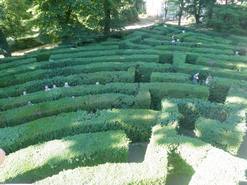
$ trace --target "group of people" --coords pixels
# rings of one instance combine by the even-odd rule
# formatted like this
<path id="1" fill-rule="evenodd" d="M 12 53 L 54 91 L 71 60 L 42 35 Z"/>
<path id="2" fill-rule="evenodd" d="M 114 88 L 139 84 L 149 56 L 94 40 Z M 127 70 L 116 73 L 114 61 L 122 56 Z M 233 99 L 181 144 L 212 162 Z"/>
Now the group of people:
<path id="1" fill-rule="evenodd" d="M 206 77 L 205 81 L 204 79 L 200 79 L 200 73 L 198 72 L 194 74 L 192 78 L 192 82 L 195 84 L 197 84 L 201 83 L 206 85 L 210 85 L 213 80 L 213 78 L 210 74 Z"/>

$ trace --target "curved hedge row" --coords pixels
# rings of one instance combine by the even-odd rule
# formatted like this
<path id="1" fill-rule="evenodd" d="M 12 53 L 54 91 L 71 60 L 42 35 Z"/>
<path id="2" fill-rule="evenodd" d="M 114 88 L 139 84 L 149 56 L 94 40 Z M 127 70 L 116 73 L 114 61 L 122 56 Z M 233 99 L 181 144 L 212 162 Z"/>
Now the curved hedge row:
<path id="1" fill-rule="evenodd" d="M 61 98 L 74 96 L 75 97 L 79 96 L 92 95 L 98 94 L 113 93 L 117 93 L 131 95 L 136 95 L 138 92 L 138 84 L 134 83 L 108 83 L 110 84 L 100 85 L 102 84 L 96 85 L 83 85 L 66 88 L 65 87 L 53 89 L 50 91 L 40 91 L 22 96 L 13 97 L 2 99 L 0 99 L 0 111 L 2 111 L 28 105 L 28 102 L 35 104 L 43 102 L 57 100 Z"/>
<path id="2" fill-rule="evenodd" d="M 22 95 L 25 90 L 28 93 L 30 93 L 38 91 L 45 90 L 45 86 L 53 87 L 54 83 L 57 87 L 63 87 L 66 81 L 71 86 L 75 86 L 85 84 L 94 84 L 98 82 L 102 84 L 113 82 L 125 82 L 130 83 L 135 81 L 135 69 L 130 67 L 129 71 L 105 71 L 92 73 L 88 73 L 75 75 L 66 76 L 66 77 L 61 76 L 57 76 L 53 78 L 49 79 L 40 80 L 27 82 L 26 83 L 8 87 L 2 88 L 0 90 L 0 98 L 4 98 L 14 96 L 18 96 Z"/>
<path id="3" fill-rule="evenodd" d="M 68 66 L 66 67 L 61 68 L 43 69 L 33 69 L 29 67 L 23 69 L 23 72 L 20 67 L 18 71 L 12 70 L 13 74 L 8 74 L 1 76 L 0 87 L 4 87 L 18 84 L 23 83 L 34 80 L 38 80 L 47 78 L 51 78 L 57 76 L 66 76 L 81 73 L 88 73 L 104 71 L 124 71 L 131 67 L 139 66 L 139 68 L 150 68 L 149 72 L 150 71 L 157 71 L 158 68 L 163 69 L 168 68 L 168 64 L 164 65 L 160 65 L 157 63 L 149 62 L 151 63 L 135 61 L 137 62 L 111 62 L 93 63 L 85 65 Z M 160 63 L 172 63 L 173 57 L 172 55 L 167 53 L 167 54 L 164 53 L 159 57 Z M 156 66 L 160 66 L 158 67 L 154 68 Z"/>
<path id="4" fill-rule="evenodd" d="M 156 109 L 160 107 L 161 98 L 162 99 L 166 97 L 179 98 L 198 98 L 207 100 L 209 96 L 209 89 L 205 86 L 200 86 L 191 84 L 181 83 L 159 83 L 153 82 L 151 83 L 144 83 L 140 85 L 141 90 L 142 89 L 149 90 L 151 95 L 153 105 L 151 106 Z"/>
<path id="5" fill-rule="evenodd" d="M 144 162 L 140 163 L 108 163 L 92 167 L 84 167 L 76 168 L 72 170 L 63 171 L 58 174 L 48 178 L 42 180 L 37 182 L 36 184 L 59 184 L 61 183 L 77 185 L 79 181 L 81 185 L 82 184 L 88 184 L 90 181 L 90 184 L 95 185 L 100 184 L 104 185 L 115 184 L 119 185 L 130 184 L 134 185 L 143 184 L 165 184 L 167 175 L 168 155 L 167 142 L 161 141 L 160 142 L 160 138 L 165 137 L 166 133 L 161 129 L 156 127 L 157 128 L 153 129 L 150 143 L 147 149 Z"/>
<path id="6" fill-rule="evenodd" d="M 0 72 L 5 71 L 5 70 L 10 68 L 17 67 L 24 65 L 33 64 L 31 63 L 37 62 L 36 58 L 28 58 L 24 59 L 21 59 L 16 61 L 16 62 L 7 63 L 3 63 L 1 64 L 0 62 L 0 70 L 1 68 Z"/>
<path id="7" fill-rule="evenodd" d="M 108 93 L 110 94 L 90 95 L 79 97 L 71 98 L 63 98 L 58 100 L 36 104 L 0 112 L 0 127 L 13 126 L 44 117 L 55 115 L 65 112 L 70 112 L 80 110 L 84 110 L 93 111 L 98 109 L 117 108 L 139 108 L 137 107 L 146 108 L 150 108 L 150 94 L 148 93 L 144 96 L 140 98 L 137 94 L 137 97 L 128 95 L 120 94 Z"/>
<path id="8" fill-rule="evenodd" d="M 31 183 L 57 173 L 65 169 L 72 169 L 79 166 L 88 166 L 95 165 L 107 162 L 123 162 L 127 160 L 128 152 L 128 140 L 123 131 L 109 131 L 107 132 L 91 133 L 75 135 L 58 140 L 54 140 L 41 144 L 32 146 L 18 151 L 9 155 L 3 167 L 0 172 L 0 182 L 11 183 Z"/>
<path id="9" fill-rule="evenodd" d="M 142 54 L 138 54 L 126 55 L 120 55 L 104 56 L 100 56 L 81 58 L 67 58 L 59 60 L 39 63 L 40 62 L 35 62 L 27 65 L 23 65 L 15 67 L 13 67 L 3 71 L 0 75 L 2 77 L 8 76 L 21 73 L 44 69 L 48 70 L 49 69 L 59 68 L 72 66 L 89 64 L 96 63 L 117 62 L 152 62 L 159 63 L 157 62 L 163 63 L 168 62 L 166 63 L 171 63 L 172 58 L 172 54 L 171 53 L 163 52 L 153 52 L 156 54 L 147 54 L 151 52 L 146 53 Z M 144 52 L 139 52 L 142 53 Z"/>
<path id="10" fill-rule="evenodd" d="M 124 55 L 107 56 L 101 57 L 80 58 L 64 59 L 65 60 L 52 61 L 42 66 L 43 69 L 46 69 L 58 67 L 62 67 L 76 65 L 88 64 L 92 63 L 109 62 L 135 62 L 139 61 L 144 62 L 154 62 L 158 63 L 159 61 L 159 56 L 157 55 L 150 55 L 146 54 L 146 55 Z"/>
<path id="11" fill-rule="evenodd" d="M 51 140 L 55 139 L 59 139 L 66 136 L 78 134 L 83 133 L 88 133 L 99 132 L 109 130 L 124 130 L 128 137 L 132 142 L 145 142 L 149 140 L 151 133 L 151 127 L 156 124 L 160 113 L 156 111 L 144 109 L 115 109 L 111 110 L 106 110 L 98 111 L 95 113 L 89 113 L 85 111 L 81 111 L 75 112 L 65 113 L 54 116 L 43 118 L 37 120 L 13 127 L 4 128 L 0 130 L 0 145 L 7 153 L 11 153 L 28 146 L 42 142 Z M 37 133 L 33 134 L 34 130 Z"/>
<path id="12" fill-rule="evenodd" d="M 192 82 L 190 79 L 191 75 L 180 73 L 163 73 L 153 72 L 151 76 L 151 82 L 171 82 L 184 83 L 188 83 Z"/>
<path id="13" fill-rule="evenodd" d="M 214 76 L 215 77 L 222 77 L 239 80 L 247 80 L 247 74 L 244 72 L 238 72 L 231 70 L 227 69 L 215 68 L 197 65 L 187 64 L 180 64 L 175 67 L 178 72 L 187 73 L 192 74 L 193 73 L 202 71 L 207 72 Z"/>

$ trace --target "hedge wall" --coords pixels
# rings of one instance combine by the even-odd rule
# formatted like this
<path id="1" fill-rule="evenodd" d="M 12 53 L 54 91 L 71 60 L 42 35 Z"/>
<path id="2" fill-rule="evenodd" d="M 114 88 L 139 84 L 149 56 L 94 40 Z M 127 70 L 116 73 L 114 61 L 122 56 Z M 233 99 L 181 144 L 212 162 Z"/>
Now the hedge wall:
<path id="1" fill-rule="evenodd" d="M 3 168 L 0 172 L 0 182 L 11 183 L 31 183 L 57 173 L 65 169 L 72 169 L 79 166 L 91 166 L 107 162 L 123 162 L 127 160 L 128 152 L 128 140 L 123 131 L 109 131 L 107 132 L 81 134 L 64 138 L 60 140 L 54 140 L 41 144 L 32 146 L 18 151 L 8 156 Z"/>
<path id="2" fill-rule="evenodd" d="M 88 184 L 88 182 L 95 185 L 98 184 L 106 185 L 113 184 L 121 185 L 128 184 L 136 185 L 143 184 L 165 184 L 167 175 L 167 162 L 168 154 L 166 142 L 159 139 L 166 136 L 166 132 L 160 129 L 153 129 L 151 140 L 146 152 L 145 158 L 144 162 L 140 163 L 108 163 L 92 167 L 82 167 L 71 170 L 63 171 L 58 174 L 53 176 L 37 182 L 36 184 L 54 184 L 67 183 L 75 185 L 79 182 L 82 184 Z"/>
<path id="3" fill-rule="evenodd" d="M 138 92 L 138 84 L 134 83 L 108 83 L 110 84 L 100 85 L 102 84 L 96 85 L 86 85 L 76 86 L 68 88 L 63 87 L 61 88 L 57 88 L 50 91 L 44 92 L 46 91 L 40 91 L 22 96 L 12 97 L 8 98 L 0 99 L 0 110 L 2 111 L 28 105 L 29 101 L 34 104 L 49 101 L 57 100 L 61 98 L 74 96 L 75 97 L 80 96 L 91 95 L 109 93 L 118 93 L 130 95 L 136 95 Z"/>
<path id="4" fill-rule="evenodd" d="M 115 108 L 129 108 L 133 107 L 137 108 L 137 105 L 143 108 L 148 108 L 151 106 L 145 102 L 150 100 L 141 101 L 139 100 L 144 100 L 137 97 L 128 95 L 111 93 L 111 94 L 90 95 L 79 97 L 74 98 L 68 97 L 53 101 L 36 104 L 0 112 L 0 127 L 12 126 L 20 124 L 37 119 L 44 117 L 55 115 L 59 114 L 59 113 L 76 111 L 80 109 L 84 110 L 93 111 L 98 109 Z M 150 98 L 150 94 L 149 96 L 145 96 L 145 98 Z"/>
<path id="5" fill-rule="evenodd" d="M 27 123 L 13 127 L 4 128 L 0 130 L 0 145 L 7 153 L 11 153 L 16 151 L 20 149 L 37 143 L 61 138 L 69 135 L 73 135 L 83 133 L 90 133 L 103 131 L 110 130 L 114 130 L 119 129 L 124 130 L 128 137 L 132 142 L 145 142 L 149 140 L 151 133 L 151 127 L 156 124 L 159 117 L 159 112 L 145 109 L 114 109 L 112 110 L 99 110 L 94 113 L 89 113 L 85 111 L 80 111 L 67 113 L 63 113 L 56 116 L 54 116 L 43 118 Z"/>
<path id="6" fill-rule="evenodd" d="M 205 86 L 201 86 L 189 84 L 179 83 L 164 83 L 152 82 L 154 83 L 150 83 L 144 84 L 146 83 L 141 84 L 140 88 L 143 89 L 147 89 L 150 91 L 154 108 L 159 108 L 160 106 L 159 107 L 162 98 L 168 97 L 179 98 L 198 98 L 207 100 L 209 95 L 209 91 L 207 87 Z"/>
<path id="7" fill-rule="evenodd" d="M 19 96 L 23 94 L 23 91 L 30 93 L 44 90 L 46 85 L 50 87 L 54 84 L 58 87 L 63 87 L 66 81 L 71 86 L 75 86 L 85 84 L 94 84 L 97 82 L 101 83 L 99 84 L 104 84 L 112 82 L 134 82 L 135 80 L 135 69 L 130 67 L 129 71 L 105 71 L 92 73 L 88 73 L 75 75 L 66 76 L 66 77 L 61 76 L 57 76 L 53 78 L 49 79 L 40 80 L 27 82 L 26 83 L 8 87 L 2 88 L 0 90 L 0 98 L 4 98 L 14 96 Z"/>

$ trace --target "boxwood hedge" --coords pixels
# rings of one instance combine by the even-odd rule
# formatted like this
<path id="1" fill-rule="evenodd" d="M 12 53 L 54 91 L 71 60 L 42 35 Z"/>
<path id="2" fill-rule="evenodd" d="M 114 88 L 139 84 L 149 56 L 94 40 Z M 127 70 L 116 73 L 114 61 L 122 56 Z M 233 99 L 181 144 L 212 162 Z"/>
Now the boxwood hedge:
<path id="1" fill-rule="evenodd" d="M 75 97 L 80 96 L 91 95 L 109 93 L 118 93 L 130 95 L 136 95 L 138 92 L 138 84 L 136 83 L 107 83 L 109 84 L 101 85 L 102 84 L 96 85 L 83 85 L 66 88 L 65 87 L 53 89 L 49 91 L 45 92 L 46 91 L 40 91 L 22 96 L 12 97 L 1 99 L 0 100 L 0 110 L 2 111 L 19 107 L 28 105 L 28 102 L 35 104 L 43 102 L 57 100 L 61 98 L 74 96 Z"/>
<path id="2" fill-rule="evenodd" d="M 88 95 L 80 97 L 68 97 L 53 101 L 36 104 L 9 110 L 0 112 L 0 127 L 13 126 L 44 117 L 55 115 L 59 114 L 59 113 L 76 111 L 81 109 L 82 110 L 94 111 L 98 109 L 117 108 L 138 108 L 139 105 L 142 108 L 148 108 L 151 106 L 146 103 L 151 101 L 146 99 L 150 98 L 150 95 L 146 95 L 145 97 L 140 98 L 140 96 L 135 97 L 135 96 L 126 95 L 118 93 L 114 94 L 113 92 L 108 94 L 92 95 Z"/>
<path id="3" fill-rule="evenodd" d="M 88 73 L 72 75 L 63 77 L 64 76 L 57 76 L 53 78 L 40 80 L 26 82 L 26 83 L 8 87 L 2 88 L 0 90 L 0 98 L 16 96 L 18 96 L 22 95 L 25 90 L 28 93 L 36 92 L 38 91 L 45 90 L 45 86 L 49 86 L 51 88 L 54 84 L 58 87 L 63 87 L 66 81 L 71 86 L 75 86 L 85 84 L 94 84 L 97 82 L 101 83 L 99 84 L 104 84 L 112 82 L 134 82 L 135 80 L 135 69 L 130 67 L 128 71 L 105 71 L 92 73 Z"/>
<path id="4" fill-rule="evenodd" d="M 11 153 L 16 151 L 20 149 L 37 143 L 61 138 L 69 135 L 73 135 L 83 133 L 90 133 L 103 131 L 110 130 L 114 130 L 119 129 L 124 130 L 128 137 L 132 142 L 146 142 L 149 140 L 151 133 L 151 127 L 157 123 L 159 118 L 159 112 L 151 110 L 143 109 L 114 109 L 112 110 L 99 110 L 94 113 L 89 113 L 86 111 L 80 111 L 67 113 L 63 113 L 56 116 L 54 116 L 43 118 L 17 126 L 4 128 L 0 130 L 0 145 L 7 153 Z"/>
<path id="5" fill-rule="evenodd" d="M 7 156 L 7 158 L 3 168 L 0 172 L 0 182 L 11 183 L 31 183 L 57 173 L 65 169 L 72 169 L 79 166 L 90 166 L 108 162 L 123 162 L 127 160 L 128 144 L 128 140 L 124 132 L 120 131 L 107 131 L 109 132 L 90 133 L 75 135 L 58 140 L 54 140 L 41 144 L 32 146 L 18 151 Z"/>

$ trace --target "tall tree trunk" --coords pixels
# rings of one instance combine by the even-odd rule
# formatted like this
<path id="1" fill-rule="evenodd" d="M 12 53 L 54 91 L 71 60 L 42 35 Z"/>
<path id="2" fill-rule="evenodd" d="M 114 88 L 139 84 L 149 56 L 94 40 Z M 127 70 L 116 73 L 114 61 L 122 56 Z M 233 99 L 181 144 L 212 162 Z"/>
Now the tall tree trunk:
<path id="1" fill-rule="evenodd" d="M 181 24 L 181 22 L 183 14 L 185 4 L 184 0 L 180 0 L 179 6 L 179 10 L 178 17 L 179 17 L 178 22 L 179 27 Z"/>
<path id="2" fill-rule="evenodd" d="M 197 24 L 201 23 L 200 22 L 200 15 L 196 13 L 195 12 L 195 16 L 194 14 L 196 23 Z"/>
<path id="3" fill-rule="evenodd" d="M 181 24 L 181 21 L 183 13 L 183 11 L 180 11 L 178 15 L 178 26 L 182 25 Z"/>
<path id="4" fill-rule="evenodd" d="M 193 1 L 195 2 L 194 5 L 194 15 L 196 23 L 197 24 L 201 23 L 200 22 L 201 13 L 202 7 L 201 1 L 200 0 L 198 1 Z"/>
<path id="5" fill-rule="evenodd" d="M 110 33 L 110 29 L 111 17 L 111 13 L 109 0 L 104 0 L 103 4 L 104 8 L 104 15 L 105 13 L 104 18 L 104 33 L 107 37 Z"/>
<path id="6" fill-rule="evenodd" d="M 3 51 L 3 55 L 6 57 L 10 57 L 11 55 L 10 47 L 9 46 L 5 35 L 3 31 L 3 30 L 0 29 L 0 49 L 4 50 Z"/>

